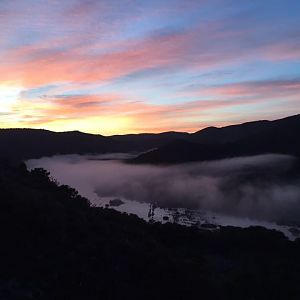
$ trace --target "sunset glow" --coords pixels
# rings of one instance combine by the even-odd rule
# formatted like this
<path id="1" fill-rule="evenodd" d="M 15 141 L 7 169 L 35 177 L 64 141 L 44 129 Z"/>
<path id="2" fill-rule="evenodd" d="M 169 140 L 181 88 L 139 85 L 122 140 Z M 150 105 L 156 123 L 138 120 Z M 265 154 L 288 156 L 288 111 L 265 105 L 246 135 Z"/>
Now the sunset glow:
<path id="1" fill-rule="evenodd" d="M 0 49 L 0 127 L 44 128 L 57 131 L 76 130 L 107 135 L 120 133 L 157 132 L 173 130 L 192 132 L 211 125 L 218 126 L 260 119 L 275 119 L 300 112 L 300 2 L 296 0 L 261 1 L 213 0 L 190 1 L 182 0 L 154 1 L 94 1 L 73 0 L 59 1 L 5 0 L 0 2 L 0 26 L 1 30 Z"/>
<path id="2" fill-rule="evenodd" d="M 0 93 L 1 101 L 0 112 L 5 113 L 13 112 L 12 111 L 13 107 L 16 103 L 19 97 L 22 90 L 22 87 L 11 84 L 12 83 L 6 83 L 4 82 L 0 84 Z"/>

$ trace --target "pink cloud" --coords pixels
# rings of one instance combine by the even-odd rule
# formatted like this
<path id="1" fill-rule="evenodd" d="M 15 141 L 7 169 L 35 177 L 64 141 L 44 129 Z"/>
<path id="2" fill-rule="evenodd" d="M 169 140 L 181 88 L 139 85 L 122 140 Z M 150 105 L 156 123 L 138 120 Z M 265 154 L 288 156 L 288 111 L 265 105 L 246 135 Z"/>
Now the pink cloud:
<path id="1" fill-rule="evenodd" d="M 239 98 L 242 104 L 243 103 L 259 101 L 268 101 L 271 99 L 276 99 L 284 97 L 286 99 L 290 97 L 300 97 L 300 80 L 296 79 L 294 80 L 272 80 L 260 81 L 246 82 L 227 84 L 223 85 L 200 88 L 190 92 L 186 92 L 193 95 L 197 95 L 207 97 L 221 98 L 225 100 L 235 99 Z"/>
<path id="2" fill-rule="evenodd" d="M 92 31 L 82 35 L 73 33 L 69 35 L 67 30 L 64 35 L 46 40 L 35 45 L 24 45 L 5 53 L 2 57 L 0 67 L 0 80 L 20 80 L 28 87 L 43 85 L 56 82 L 98 82 L 112 80 L 139 71 L 155 68 L 168 68 L 205 70 L 228 64 L 234 64 L 258 58 L 269 60 L 296 59 L 299 55 L 299 48 L 293 39 L 282 40 L 276 39 L 267 42 L 256 38 L 255 29 L 241 29 L 230 21 L 226 20 L 220 20 L 198 24 L 186 31 L 168 33 L 123 41 L 117 41 L 101 39 L 101 43 L 95 36 L 96 32 Z M 80 9 L 75 7 L 69 14 L 79 13 Z M 102 29 L 99 35 L 105 35 Z M 83 9 L 82 14 L 89 14 Z M 110 36 L 114 31 L 106 33 Z M 91 9 L 88 5 L 87 10 Z"/>
<path id="3" fill-rule="evenodd" d="M 128 99 L 124 99 L 121 95 L 106 94 L 104 95 L 59 96 L 47 97 L 40 100 L 42 106 L 38 106 L 38 100 L 34 100 L 37 106 L 32 113 L 31 103 L 24 101 L 19 107 L 15 109 L 15 113 L 19 113 L 19 120 L 29 126 L 39 126 L 47 128 L 53 122 L 59 120 L 67 122 L 85 119 L 94 118 L 98 116 L 115 120 L 125 118 L 129 120 L 131 125 L 128 129 L 131 132 L 149 131 L 154 132 L 173 130 L 182 130 L 195 131 L 205 126 L 212 118 L 214 109 L 215 110 L 236 105 L 234 101 L 202 101 L 193 101 L 182 104 L 162 105 L 156 105 L 147 103 L 143 101 L 135 101 Z"/>
<path id="4" fill-rule="evenodd" d="M 3 57 L 0 69 L 0 80 L 10 80 L 18 78 L 28 87 L 43 85 L 58 82 L 97 82 L 113 79 L 137 71 L 155 67 L 171 65 L 179 56 L 183 54 L 183 44 L 186 38 L 184 34 L 176 34 L 165 37 L 159 36 L 144 40 L 134 42 L 130 47 L 121 50 L 106 54 L 84 55 L 79 54 L 72 50 L 68 51 L 50 50 L 45 46 L 42 45 L 38 47 L 31 46 L 21 47 L 9 53 Z"/>

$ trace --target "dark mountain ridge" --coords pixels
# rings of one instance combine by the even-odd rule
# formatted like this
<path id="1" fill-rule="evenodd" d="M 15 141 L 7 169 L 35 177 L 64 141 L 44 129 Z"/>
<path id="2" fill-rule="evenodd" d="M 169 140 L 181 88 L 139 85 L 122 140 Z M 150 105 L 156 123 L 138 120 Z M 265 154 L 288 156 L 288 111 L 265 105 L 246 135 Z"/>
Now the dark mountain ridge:
<path id="1" fill-rule="evenodd" d="M 152 151 L 142 154 L 131 161 L 139 163 L 166 164 L 210 160 L 242 156 L 247 156 L 271 153 L 295 155 L 293 156 L 300 157 L 300 141 L 299 137 L 300 127 L 300 115 L 298 115 L 274 121 L 261 121 L 248 123 L 220 128 L 208 128 L 191 135 L 190 141 L 182 140 L 175 143 L 170 143 Z"/>
<path id="2" fill-rule="evenodd" d="M 273 121 L 261 121 L 249 122 L 238 125 L 233 125 L 220 128 L 214 127 L 209 127 L 192 134 L 181 132 L 165 132 L 157 134 L 135 134 L 106 136 L 83 133 L 78 131 L 64 132 L 55 132 L 39 129 L 0 129 L 0 158 L 21 159 L 38 158 L 44 156 L 50 156 L 58 154 L 91 154 L 121 152 L 143 152 L 151 149 L 158 148 L 139 157 L 136 162 L 160 163 L 167 162 L 180 162 L 222 158 L 234 156 L 259 154 L 268 152 L 292 154 L 299 156 L 300 154 L 298 138 L 297 134 L 300 129 L 300 114 L 282 119 Z M 173 159 L 165 158 L 166 155 L 171 155 Z M 156 157 L 150 159 L 150 153 Z"/>
<path id="3" fill-rule="evenodd" d="M 177 132 L 171 131 L 169 132 L 164 132 L 156 134 L 152 133 L 131 134 L 125 135 L 115 135 L 110 137 L 112 140 L 123 143 L 124 147 L 128 146 L 127 147 L 136 151 L 143 151 L 162 146 L 166 144 L 175 140 L 181 139 L 188 140 L 191 134 L 184 132 Z"/>
<path id="4" fill-rule="evenodd" d="M 199 131 L 191 134 L 191 140 L 195 142 L 209 144 L 214 144 L 231 143 L 236 141 L 246 136 L 254 134 L 258 131 L 262 130 L 263 126 L 266 130 L 272 122 L 264 120 L 262 121 L 256 121 L 250 122 L 218 128 L 219 127 L 209 127 Z"/>
<path id="5" fill-rule="evenodd" d="M 1 146 L 0 153 L 0 157 L 5 158 L 21 159 L 36 158 L 44 156 L 49 156 L 57 154 L 77 154 L 96 153 L 113 152 L 118 151 L 118 143 L 106 137 L 99 135 L 88 134 L 77 131 L 65 132 L 56 132 L 40 129 L 0 129 L 0 142 Z"/>

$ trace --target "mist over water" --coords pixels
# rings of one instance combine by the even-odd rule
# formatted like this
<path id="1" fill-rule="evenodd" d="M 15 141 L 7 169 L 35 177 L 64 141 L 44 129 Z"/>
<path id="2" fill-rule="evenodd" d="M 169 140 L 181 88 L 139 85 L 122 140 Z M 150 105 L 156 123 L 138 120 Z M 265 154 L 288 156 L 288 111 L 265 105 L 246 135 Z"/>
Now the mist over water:
<path id="1" fill-rule="evenodd" d="M 67 184 L 77 189 L 81 194 L 89 199 L 93 203 L 98 205 L 101 201 L 101 197 L 121 197 L 142 202 L 151 202 L 163 207 L 182 207 L 197 208 L 240 217 L 245 217 L 268 221 L 283 222 L 287 224 L 296 224 L 300 218 L 300 181 L 298 177 L 289 175 L 296 162 L 296 158 L 285 155 L 276 155 L 272 154 L 215 161 L 168 166 L 132 165 L 119 160 L 108 160 L 129 158 L 129 154 L 118 154 L 117 156 L 113 155 L 83 156 L 76 155 L 58 156 L 27 161 L 28 168 L 42 167 L 50 171 L 52 176 L 62 184 Z"/>

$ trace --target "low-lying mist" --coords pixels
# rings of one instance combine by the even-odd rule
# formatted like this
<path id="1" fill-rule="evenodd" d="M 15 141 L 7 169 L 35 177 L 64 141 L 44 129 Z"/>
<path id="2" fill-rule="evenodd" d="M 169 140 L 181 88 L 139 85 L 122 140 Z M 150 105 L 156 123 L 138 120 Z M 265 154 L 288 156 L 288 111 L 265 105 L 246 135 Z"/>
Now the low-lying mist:
<path id="1" fill-rule="evenodd" d="M 27 161 L 28 168 L 42 167 L 50 171 L 52 176 L 62 184 L 67 184 L 77 189 L 82 195 L 87 197 L 93 204 L 99 204 L 102 197 L 122 197 L 132 200 L 155 203 L 159 206 L 168 207 L 184 207 L 204 209 L 236 216 L 293 224 L 297 223 L 300 218 L 300 184 L 297 158 L 285 155 L 268 154 L 258 156 L 228 159 L 216 161 L 169 166 L 134 165 L 115 160 L 108 160 L 114 156 L 80 156 L 76 155 L 60 156 Z M 128 156 L 119 155 L 115 158 L 120 159 Z"/>

